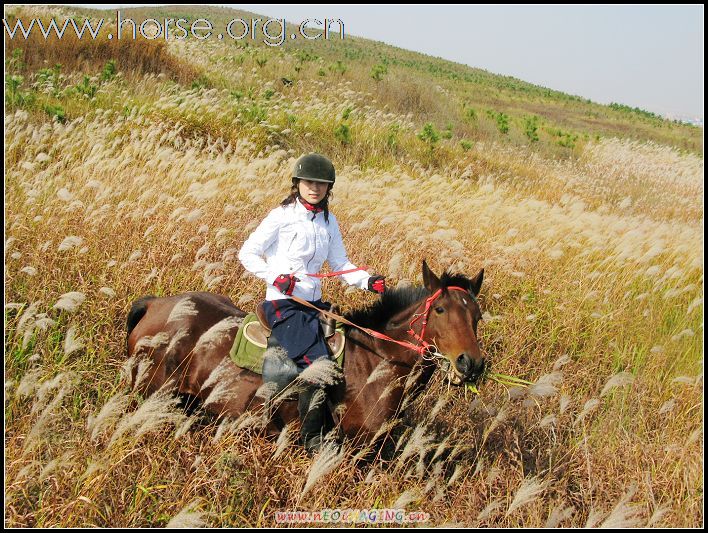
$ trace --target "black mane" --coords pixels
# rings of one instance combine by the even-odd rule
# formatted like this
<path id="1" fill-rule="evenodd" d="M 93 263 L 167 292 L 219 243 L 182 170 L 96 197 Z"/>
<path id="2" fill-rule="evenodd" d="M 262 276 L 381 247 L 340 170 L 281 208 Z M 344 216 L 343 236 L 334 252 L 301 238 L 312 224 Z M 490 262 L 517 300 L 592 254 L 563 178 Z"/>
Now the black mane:
<path id="1" fill-rule="evenodd" d="M 407 286 L 402 288 L 387 290 L 379 300 L 364 308 L 356 309 L 344 314 L 345 318 L 357 325 L 377 331 L 381 331 L 393 316 L 413 304 L 432 295 L 424 286 Z M 454 286 L 462 287 L 472 293 L 472 281 L 464 275 L 444 272 L 440 279 L 443 294 L 449 286 Z"/>

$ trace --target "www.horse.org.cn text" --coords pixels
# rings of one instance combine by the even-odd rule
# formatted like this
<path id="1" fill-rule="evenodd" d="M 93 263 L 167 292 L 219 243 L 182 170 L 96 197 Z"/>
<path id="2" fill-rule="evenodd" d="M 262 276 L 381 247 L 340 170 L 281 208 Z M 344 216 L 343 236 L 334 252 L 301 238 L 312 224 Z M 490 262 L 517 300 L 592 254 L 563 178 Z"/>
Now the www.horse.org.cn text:
<path id="1" fill-rule="evenodd" d="M 53 34 L 60 39 L 71 29 L 79 39 L 98 39 L 102 28 L 106 25 L 112 29 L 105 37 L 111 39 L 180 40 L 192 38 L 199 40 L 206 40 L 215 38 L 219 40 L 257 40 L 259 31 L 266 46 L 280 46 L 289 40 L 315 40 L 344 39 L 344 22 L 340 19 L 320 18 L 307 18 L 288 32 L 285 19 L 237 18 L 230 20 L 222 30 L 218 31 L 216 25 L 206 18 L 200 18 L 190 22 L 184 18 L 175 19 L 171 18 L 162 19 L 148 18 L 137 22 L 130 18 L 124 18 L 118 9 L 114 21 L 101 18 L 93 20 L 84 19 L 79 27 L 74 18 L 67 18 L 60 27 L 53 18 L 47 25 L 40 18 L 33 18 L 28 22 L 18 18 L 11 29 L 7 20 L 3 19 L 6 34 L 10 39 L 21 38 L 28 39 L 33 31 L 39 31 L 46 40 Z"/>

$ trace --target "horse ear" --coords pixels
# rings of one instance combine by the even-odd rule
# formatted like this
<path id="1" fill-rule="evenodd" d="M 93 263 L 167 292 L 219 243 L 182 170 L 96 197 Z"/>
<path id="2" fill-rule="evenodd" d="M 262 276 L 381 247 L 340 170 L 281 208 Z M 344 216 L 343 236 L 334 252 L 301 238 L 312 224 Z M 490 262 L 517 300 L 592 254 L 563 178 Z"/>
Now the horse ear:
<path id="1" fill-rule="evenodd" d="M 478 296 L 482 285 L 484 273 L 483 267 L 476 276 L 471 280 L 471 284 L 472 292 L 475 296 Z"/>
<path id="2" fill-rule="evenodd" d="M 424 286 L 432 293 L 436 292 L 440 287 L 440 279 L 432 272 L 428 266 L 426 261 L 424 259 L 422 264 Z"/>

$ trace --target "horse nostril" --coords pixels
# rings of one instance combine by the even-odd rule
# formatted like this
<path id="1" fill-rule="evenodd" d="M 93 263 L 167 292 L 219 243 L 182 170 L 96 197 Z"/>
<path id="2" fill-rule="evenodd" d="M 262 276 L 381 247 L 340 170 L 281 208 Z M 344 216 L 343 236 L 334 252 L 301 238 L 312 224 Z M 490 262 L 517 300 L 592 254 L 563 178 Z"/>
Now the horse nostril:
<path id="1" fill-rule="evenodd" d="M 456 365 L 457 369 L 461 374 L 466 375 L 471 371 L 473 363 L 469 357 L 465 354 L 460 354 L 456 360 Z"/>
<path id="2" fill-rule="evenodd" d="M 485 358 L 473 359 L 465 353 L 463 353 L 457 357 L 455 365 L 458 371 L 463 375 L 467 377 L 479 377 L 484 373 L 486 365 Z"/>

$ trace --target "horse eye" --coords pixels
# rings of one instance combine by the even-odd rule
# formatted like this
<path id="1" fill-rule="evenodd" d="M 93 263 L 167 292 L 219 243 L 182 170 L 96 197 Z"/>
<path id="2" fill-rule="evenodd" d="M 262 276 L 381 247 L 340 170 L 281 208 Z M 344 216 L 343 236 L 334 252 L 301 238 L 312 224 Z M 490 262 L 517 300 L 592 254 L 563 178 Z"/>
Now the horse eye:
<path id="1" fill-rule="evenodd" d="M 435 311 L 437 312 L 435 313 L 442 314 L 444 312 L 444 308 L 442 307 L 436 307 Z"/>

